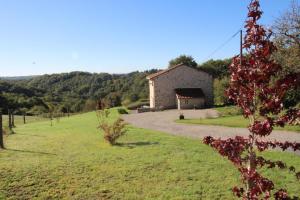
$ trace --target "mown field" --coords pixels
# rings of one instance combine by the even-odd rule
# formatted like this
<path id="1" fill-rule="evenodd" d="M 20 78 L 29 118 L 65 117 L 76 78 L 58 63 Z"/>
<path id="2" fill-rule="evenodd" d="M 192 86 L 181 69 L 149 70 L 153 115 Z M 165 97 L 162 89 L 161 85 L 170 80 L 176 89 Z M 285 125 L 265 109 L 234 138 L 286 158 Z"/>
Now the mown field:
<path id="1" fill-rule="evenodd" d="M 54 126 L 50 127 L 50 123 L 46 121 L 17 126 L 14 134 L 5 137 L 6 150 L 0 150 L 0 199 L 234 199 L 230 188 L 239 183 L 238 173 L 226 159 L 221 157 L 210 148 L 198 141 L 182 137 L 173 136 L 158 132 L 131 127 L 128 128 L 128 134 L 120 139 L 118 146 L 110 146 L 102 139 L 102 134 L 97 128 L 97 120 L 95 112 L 60 119 L 59 123 L 54 120 Z M 288 188 L 290 194 L 300 196 L 300 184 L 287 170 L 263 170 L 263 173 L 274 181 L 278 188 L 283 187 Z M 266 156 L 275 160 L 281 159 L 299 168 L 300 164 L 300 157 L 290 153 L 268 152 Z M 118 116 L 115 111 L 113 117 Z"/>

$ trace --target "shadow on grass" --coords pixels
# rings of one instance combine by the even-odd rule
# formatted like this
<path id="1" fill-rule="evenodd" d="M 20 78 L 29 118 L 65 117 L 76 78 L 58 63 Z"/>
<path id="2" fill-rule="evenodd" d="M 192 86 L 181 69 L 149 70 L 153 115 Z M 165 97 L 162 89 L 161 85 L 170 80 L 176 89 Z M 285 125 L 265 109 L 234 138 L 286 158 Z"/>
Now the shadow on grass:
<path id="1" fill-rule="evenodd" d="M 41 152 L 35 151 L 25 150 L 13 149 L 5 148 L 4 150 L 17 152 L 26 153 L 40 154 L 43 155 L 55 155 L 55 156 L 58 154 L 49 153 L 45 152 Z"/>
<path id="2" fill-rule="evenodd" d="M 47 137 L 45 136 L 40 135 L 28 134 L 17 133 L 15 133 L 18 135 L 32 136 L 37 137 Z"/>
<path id="3" fill-rule="evenodd" d="M 130 142 L 126 143 L 116 143 L 116 146 L 124 147 L 133 148 L 141 146 L 148 146 L 157 145 L 160 143 L 158 142 Z"/>

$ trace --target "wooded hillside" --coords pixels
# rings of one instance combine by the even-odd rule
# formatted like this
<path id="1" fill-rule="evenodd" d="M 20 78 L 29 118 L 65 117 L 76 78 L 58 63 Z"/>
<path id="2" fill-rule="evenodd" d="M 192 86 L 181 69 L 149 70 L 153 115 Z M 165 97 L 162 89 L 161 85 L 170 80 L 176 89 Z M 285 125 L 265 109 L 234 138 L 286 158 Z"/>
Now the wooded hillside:
<path id="1" fill-rule="evenodd" d="M 10 108 L 20 112 L 26 112 L 36 114 L 47 112 L 48 108 L 50 104 L 55 106 L 56 111 L 61 112 L 76 112 L 94 109 L 97 101 L 101 99 L 109 106 L 117 106 L 123 103 L 128 104 L 148 97 L 148 83 L 146 79 L 146 76 L 157 71 L 156 69 L 143 72 L 134 72 L 127 74 L 116 74 L 98 73 L 76 72 L 57 74 L 39 76 L 23 80 L 0 80 L 0 99 L 1 107 L 4 113 Z"/>

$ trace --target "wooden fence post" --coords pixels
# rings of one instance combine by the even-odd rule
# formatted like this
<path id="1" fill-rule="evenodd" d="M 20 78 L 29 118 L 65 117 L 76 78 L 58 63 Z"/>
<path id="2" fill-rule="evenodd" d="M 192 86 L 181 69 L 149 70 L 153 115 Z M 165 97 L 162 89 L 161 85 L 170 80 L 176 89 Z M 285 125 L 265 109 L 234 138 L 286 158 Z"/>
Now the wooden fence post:
<path id="1" fill-rule="evenodd" d="M 23 123 L 26 124 L 26 113 L 24 113 L 23 116 Z"/>
<path id="2" fill-rule="evenodd" d="M 53 121 L 52 123 L 53 118 L 52 111 L 50 114 L 50 118 L 51 126 L 53 126 Z"/>
<path id="3" fill-rule="evenodd" d="M 4 148 L 3 135 L 3 131 L 2 120 L 3 122 L 2 117 L 2 113 L 0 110 L 0 148 L 4 149 L 2 148 Z"/>
<path id="4" fill-rule="evenodd" d="M 14 113 L 12 112 L 11 116 L 12 114 L 12 127 L 16 127 L 15 126 Z"/>
<path id="5" fill-rule="evenodd" d="M 12 111 L 8 110 L 8 124 L 10 131 L 12 128 L 12 121 L 11 112 Z"/>

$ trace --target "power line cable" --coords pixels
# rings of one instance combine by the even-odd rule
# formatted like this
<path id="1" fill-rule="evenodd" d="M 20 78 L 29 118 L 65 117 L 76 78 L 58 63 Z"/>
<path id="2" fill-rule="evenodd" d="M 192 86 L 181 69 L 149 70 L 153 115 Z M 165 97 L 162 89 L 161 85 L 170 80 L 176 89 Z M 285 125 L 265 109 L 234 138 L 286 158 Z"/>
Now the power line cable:
<path id="1" fill-rule="evenodd" d="M 211 53 L 206 57 L 205 57 L 204 61 L 209 60 L 207 59 L 211 57 L 220 50 L 226 45 L 234 38 L 240 33 L 241 29 L 240 29 L 235 33 L 223 43 L 218 47 Z"/>

